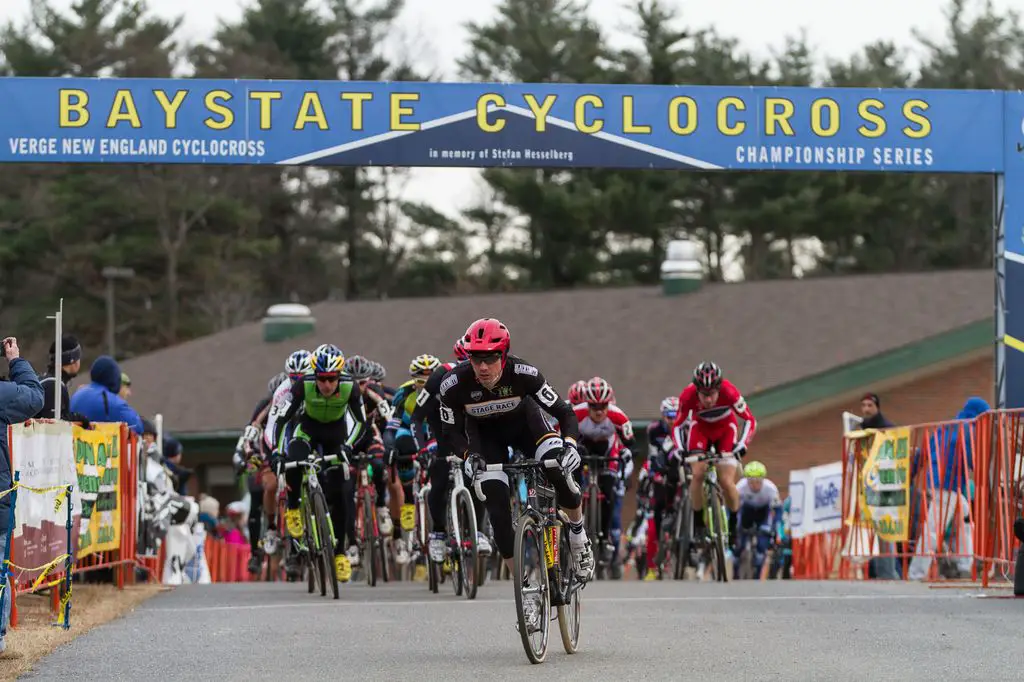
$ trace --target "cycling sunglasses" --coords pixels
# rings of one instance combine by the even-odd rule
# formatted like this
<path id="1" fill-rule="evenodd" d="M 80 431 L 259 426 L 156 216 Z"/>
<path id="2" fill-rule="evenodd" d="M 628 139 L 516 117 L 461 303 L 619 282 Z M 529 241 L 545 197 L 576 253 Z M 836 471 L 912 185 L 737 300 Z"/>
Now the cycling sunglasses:
<path id="1" fill-rule="evenodd" d="M 470 354 L 470 361 L 475 364 L 493 364 L 499 361 L 502 357 L 501 353 L 480 353 L 476 354 Z"/>
<path id="2" fill-rule="evenodd" d="M 330 375 L 316 375 L 316 382 L 327 383 L 339 381 L 340 376 L 336 374 Z"/>

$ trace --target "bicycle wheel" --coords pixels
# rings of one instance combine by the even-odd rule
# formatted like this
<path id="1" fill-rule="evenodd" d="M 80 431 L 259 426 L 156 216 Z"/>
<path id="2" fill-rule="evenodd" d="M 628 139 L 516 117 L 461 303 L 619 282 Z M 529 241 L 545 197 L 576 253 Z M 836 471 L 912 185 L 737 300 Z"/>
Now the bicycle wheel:
<path id="1" fill-rule="evenodd" d="M 575 584 L 575 575 L 568 535 L 567 517 L 563 517 L 563 524 L 559 530 L 559 571 L 562 593 L 568 593 L 568 603 L 557 607 L 557 615 L 563 647 L 566 653 L 571 655 L 577 652 L 579 641 L 581 611 L 579 586 Z"/>
<path id="2" fill-rule="evenodd" d="M 675 560 L 674 579 L 683 581 L 690 559 L 690 551 L 693 535 L 692 529 L 693 521 L 692 503 L 688 493 L 685 493 L 680 503 L 674 531 L 674 546 Z"/>
<path id="3" fill-rule="evenodd" d="M 459 543 L 460 563 L 460 572 L 464 587 L 466 598 L 470 600 L 474 599 L 477 593 L 478 561 L 477 531 L 475 509 L 468 490 L 461 490 L 456 502 L 461 539 Z"/>
<path id="4" fill-rule="evenodd" d="M 334 566 L 335 558 L 333 534 L 325 496 L 323 490 L 318 487 L 313 492 L 312 499 L 317 526 L 317 533 L 319 544 L 318 556 L 321 566 L 324 582 L 331 587 L 333 599 L 339 599 L 339 588 Z M 321 592 L 322 597 L 326 592 L 325 590 Z"/>
<path id="5" fill-rule="evenodd" d="M 515 538 L 514 557 L 515 575 L 513 575 L 515 600 L 518 620 L 518 628 L 525 651 L 532 664 L 543 663 L 546 654 L 550 624 L 550 591 L 548 585 L 548 574 L 544 562 L 544 530 L 532 516 L 522 516 L 517 526 Z M 528 628 L 525 605 L 528 601 L 533 603 L 539 614 L 538 628 L 532 632 Z"/>
<path id="6" fill-rule="evenodd" d="M 599 493 L 599 489 L 596 482 L 591 482 L 588 486 L 586 513 L 586 531 L 593 545 L 595 556 L 595 579 L 603 579 L 604 567 L 603 563 L 604 547 L 603 539 L 600 533 L 601 527 Z"/>
<path id="7" fill-rule="evenodd" d="M 728 572 L 729 568 L 726 564 L 725 547 L 725 540 L 726 528 L 723 528 L 723 507 L 720 490 L 713 488 L 709 497 L 706 510 L 709 534 L 712 539 L 711 558 L 715 580 L 719 582 L 728 582 Z"/>
<path id="8" fill-rule="evenodd" d="M 362 530 L 362 559 L 368 586 L 375 587 L 377 580 L 377 574 L 375 562 L 375 544 L 379 535 L 370 494 L 367 490 L 363 495 L 361 513 L 363 517 Z"/>
<path id="9" fill-rule="evenodd" d="M 462 596 L 464 585 L 462 574 L 461 548 L 462 540 L 462 534 L 461 529 L 457 529 L 456 524 L 459 518 L 453 518 L 452 509 L 452 504 L 458 501 L 453 499 L 450 492 L 448 510 L 448 542 L 447 564 L 450 568 L 450 578 L 454 594 L 458 597 Z"/>

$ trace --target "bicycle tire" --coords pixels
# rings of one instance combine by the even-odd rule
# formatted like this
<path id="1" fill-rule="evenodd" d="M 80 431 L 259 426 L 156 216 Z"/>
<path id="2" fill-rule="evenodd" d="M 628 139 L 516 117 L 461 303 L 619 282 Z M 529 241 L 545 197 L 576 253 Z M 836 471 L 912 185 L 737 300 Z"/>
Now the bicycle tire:
<path id="1" fill-rule="evenodd" d="M 459 523 L 462 538 L 459 544 L 460 560 L 460 571 L 464 586 L 464 590 L 467 600 L 475 599 L 478 587 L 478 558 L 478 551 L 476 517 L 475 508 L 468 490 L 462 490 L 459 494 L 459 499 L 456 504 L 457 510 L 460 516 Z"/>
<path id="2" fill-rule="evenodd" d="M 363 543 L 362 548 L 364 569 L 368 586 L 375 587 L 377 578 L 374 556 L 374 545 L 378 532 L 371 497 L 369 491 L 364 491 L 361 508 L 363 517 L 362 532 Z"/>
<path id="3" fill-rule="evenodd" d="M 725 529 L 721 528 L 723 505 L 720 492 L 717 488 L 713 488 L 709 499 L 708 520 L 714 526 L 709 526 L 713 536 L 712 549 L 713 558 L 716 565 L 715 577 L 717 582 L 728 582 L 728 572 L 729 568 L 726 564 L 725 547 Z"/>
<path id="4" fill-rule="evenodd" d="M 453 591 L 456 597 L 462 597 L 464 585 L 461 568 L 461 533 L 456 533 L 456 520 L 452 516 L 453 491 L 449 491 L 447 511 L 447 522 L 448 534 L 446 545 L 448 552 L 447 562 L 450 568 L 450 578 Z M 442 583 L 445 577 L 442 572 Z"/>
<path id="5" fill-rule="evenodd" d="M 390 582 L 391 574 L 389 561 L 388 538 L 378 535 L 375 544 L 375 558 L 378 563 L 378 576 L 385 583 Z"/>
<path id="6" fill-rule="evenodd" d="M 335 544 L 325 495 L 322 489 L 317 488 L 312 496 L 314 511 L 317 521 L 318 536 L 320 544 L 319 555 L 323 568 L 325 582 L 330 585 L 333 599 L 339 599 L 339 587 L 335 570 Z"/>
<path id="7" fill-rule="evenodd" d="M 690 553 L 693 537 L 693 517 L 692 502 L 688 493 L 684 493 L 680 508 L 676 525 L 675 544 L 676 557 L 675 580 L 684 580 L 686 576 L 686 569 L 689 564 Z"/>
<path id="8" fill-rule="evenodd" d="M 516 529 L 514 553 L 515 575 L 512 576 L 519 631 L 524 649 L 531 663 L 540 664 L 545 660 L 550 626 L 550 591 L 548 584 L 548 573 L 544 565 L 543 530 L 532 516 L 524 515 L 520 519 Z M 524 609 L 523 581 L 527 570 L 525 559 L 528 552 L 527 543 L 529 538 L 533 538 L 534 555 L 538 560 L 539 565 L 536 571 L 540 600 L 541 641 L 535 648 L 528 632 Z"/>
<path id="9" fill-rule="evenodd" d="M 595 552 L 595 578 L 599 580 L 604 578 L 604 566 L 603 562 L 604 550 L 604 541 L 600 534 L 601 524 L 600 513 L 599 488 L 594 477 L 594 472 L 590 471 L 589 475 L 592 479 L 588 486 L 587 534 L 593 545 Z"/>
<path id="10" fill-rule="evenodd" d="M 559 577 L 564 586 L 567 586 L 569 594 L 569 603 L 558 606 L 556 610 L 561 638 L 565 652 L 570 655 L 574 654 L 578 651 L 581 613 L 580 591 L 575 585 L 575 575 L 568 535 L 567 517 L 565 517 L 559 532 Z"/>

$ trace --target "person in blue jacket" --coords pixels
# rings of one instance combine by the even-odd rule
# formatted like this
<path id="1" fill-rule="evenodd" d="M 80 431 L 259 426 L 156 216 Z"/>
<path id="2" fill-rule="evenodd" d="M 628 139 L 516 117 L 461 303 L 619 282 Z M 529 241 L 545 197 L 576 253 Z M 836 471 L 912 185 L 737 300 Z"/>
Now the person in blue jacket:
<path id="1" fill-rule="evenodd" d="M 119 395 L 122 374 L 118 363 L 109 355 L 101 355 L 93 363 L 90 370 L 91 383 L 81 388 L 71 397 L 70 411 L 83 415 L 92 422 L 123 422 L 141 436 L 143 429 L 143 424 L 140 415 L 123 399 Z"/>
<path id="2" fill-rule="evenodd" d="M 44 394 L 39 378 L 29 362 L 21 358 L 16 339 L 10 336 L 0 341 L 0 351 L 9 363 L 9 381 L 0 381 L 0 491 L 7 491 L 13 486 L 7 438 L 7 426 L 23 422 L 35 416 L 43 408 Z M 0 499 L 0 559 L 5 559 L 12 513 L 10 496 L 6 495 Z M 0 654 L 6 650 L 5 639 L 11 606 L 8 582 L 2 586 L 0 593 Z"/>
<path id="3" fill-rule="evenodd" d="M 973 442 L 977 435 L 977 418 L 990 410 L 989 404 L 982 398 L 975 396 L 969 398 L 956 417 L 958 423 L 947 424 L 933 433 L 930 438 L 931 461 L 928 476 L 927 493 L 929 497 L 926 526 L 917 543 L 917 551 L 908 568 L 908 580 L 924 580 L 928 575 L 932 561 L 948 531 L 952 531 L 952 542 L 957 546 L 950 548 L 956 556 L 957 567 L 963 577 L 969 576 L 973 557 L 972 526 L 968 494 L 974 466 L 973 457 Z M 959 443 L 963 439 L 962 453 Z"/>

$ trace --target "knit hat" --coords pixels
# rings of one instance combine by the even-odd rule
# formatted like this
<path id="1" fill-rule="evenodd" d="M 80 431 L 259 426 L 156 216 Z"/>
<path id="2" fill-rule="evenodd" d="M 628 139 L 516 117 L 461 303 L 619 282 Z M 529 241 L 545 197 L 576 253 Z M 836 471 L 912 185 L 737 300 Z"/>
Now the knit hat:
<path id="1" fill-rule="evenodd" d="M 70 334 L 63 334 L 61 338 L 62 353 L 61 356 L 61 366 L 69 365 L 82 358 L 82 351 L 78 338 Z M 49 353 L 50 362 L 55 364 L 56 342 L 50 344 Z"/>

